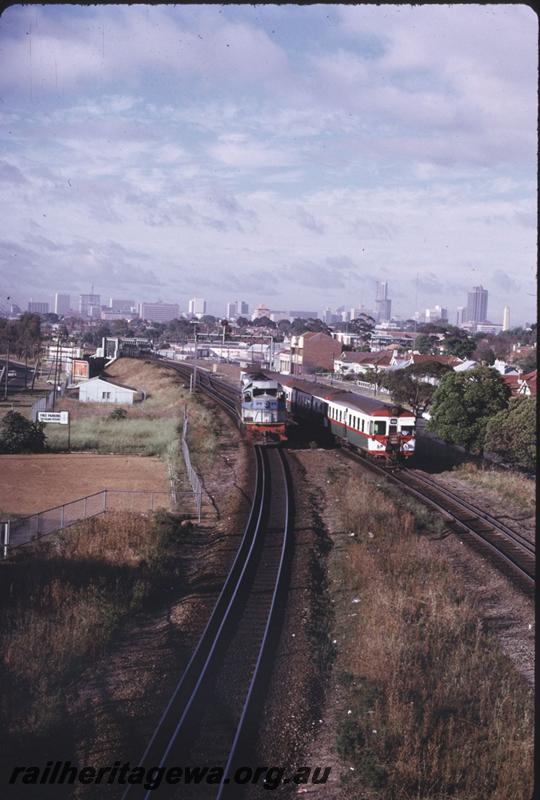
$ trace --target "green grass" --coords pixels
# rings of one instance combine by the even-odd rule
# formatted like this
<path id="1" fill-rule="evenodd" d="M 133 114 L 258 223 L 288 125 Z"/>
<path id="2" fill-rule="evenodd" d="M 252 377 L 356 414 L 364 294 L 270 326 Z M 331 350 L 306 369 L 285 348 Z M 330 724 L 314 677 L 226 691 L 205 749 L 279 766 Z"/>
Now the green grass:
<path id="1" fill-rule="evenodd" d="M 101 417 L 79 419 L 71 424 L 71 451 L 96 451 L 102 453 L 109 453 L 155 455 L 165 455 L 171 442 L 178 438 L 178 420 L 172 417 L 159 419 L 138 418 L 121 420 L 111 420 Z M 48 447 L 54 451 L 66 451 L 66 430 L 57 426 L 48 426 L 46 433 Z"/>

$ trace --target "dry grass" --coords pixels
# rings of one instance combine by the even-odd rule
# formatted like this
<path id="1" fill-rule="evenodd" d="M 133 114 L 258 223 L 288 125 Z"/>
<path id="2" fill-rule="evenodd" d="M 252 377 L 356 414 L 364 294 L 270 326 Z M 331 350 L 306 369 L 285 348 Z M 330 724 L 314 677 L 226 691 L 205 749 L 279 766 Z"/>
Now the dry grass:
<path id="1" fill-rule="evenodd" d="M 181 541 L 186 529 L 180 528 L 180 518 L 168 514 L 144 515 L 122 512 L 81 523 L 1 565 L 0 611 L 2 635 L 0 643 L 4 680 L 0 714 L 3 729 L 17 736 L 43 735 L 62 710 L 62 687 L 101 652 L 117 628 L 130 613 L 141 608 L 172 579 L 177 587 L 182 585 Z"/>
<path id="2" fill-rule="evenodd" d="M 338 749 L 343 759 L 355 768 L 350 781 L 351 797 L 378 797 L 387 800 L 508 800 L 528 800 L 532 795 L 533 704 L 531 694 L 497 645 L 482 629 L 475 609 L 465 596 L 460 595 L 446 561 L 429 550 L 425 538 L 415 535 L 416 522 L 412 513 L 396 507 L 395 503 L 374 485 L 354 478 L 344 490 L 344 522 L 348 531 L 355 533 L 341 555 L 343 617 L 347 622 L 343 633 L 348 643 L 342 679 L 346 700 L 338 737 Z"/>
<path id="3" fill-rule="evenodd" d="M 522 506 L 528 510 L 534 510 L 536 503 L 536 482 L 517 472 L 494 470 L 481 470 L 474 464 L 467 463 L 457 467 L 451 472 L 451 476 L 467 483 L 472 483 L 492 491 L 504 499 Z"/>

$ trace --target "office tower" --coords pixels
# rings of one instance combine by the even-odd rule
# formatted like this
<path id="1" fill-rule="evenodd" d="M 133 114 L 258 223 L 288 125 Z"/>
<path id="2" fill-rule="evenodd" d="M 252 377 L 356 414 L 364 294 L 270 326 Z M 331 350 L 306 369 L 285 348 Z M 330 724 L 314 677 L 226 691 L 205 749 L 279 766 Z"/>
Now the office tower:
<path id="1" fill-rule="evenodd" d="M 81 294 L 79 300 L 79 310 L 81 317 L 85 318 L 97 316 L 99 318 L 101 312 L 100 301 L 100 295 L 90 293 L 92 294 Z M 99 312 L 96 314 L 95 308 Z"/>
<path id="2" fill-rule="evenodd" d="M 376 319 L 378 322 L 389 321 L 391 317 L 391 301 L 388 297 L 388 282 L 377 282 L 375 305 L 376 311 Z"/>
<path id="3" fill-rule="evenodd" d="M 249 304 L 242 300 L 237 300 L 236 303 L 237 315 L 240 316 L 247 317 L 249 314 Z"/>
<path id="4" fill-rule="evenodd" d="M 506 331 L 510 329 L 510 310 L 508 305 L 505 305 L 503 310 L 503 314 L 502 331 Z"/>
<path id="5" fill-rule="evenodd" d="M 192 298 L 189 302 L 188 310 L 190 315 L 200 317 L 206 315 L 206 300 L 202 298 Z"/>
<path id="6" fill-rule="evenodd" d="M 49 313 L 49 302 L 36 302 L 30 301 L 28 304 L 28 312 L 38 314 L 45 314 Z"/>
<path id="7" fill-rule="evenodd" d="M 488 291 L 481 286 L 473 287 L 472 292 L 468 292 L 467 311 L 467 322 L 484 322 L 487 318 Z"/>
<path id="8" fill-rule="evenodd" d="M 237 303 L 235 302 L 229 302 L 231 303 L 227 303 L 226 316 L 227 320 L 232 320 L 236 318 L 237 316 Z"/>
<path id="9" fill-rule="evenodd" d="M 70 312 L 70 294 L 56 293 L 55 297 L 54 312 L 58 315 L 64 315 Z"/>
<path id="10" fill-rule="evenodd" d="M 115 312 L 119 314 L 123 313 L 127 314 L 132 313 L 136 306 L 136 302 L 132 299 L 128 299 L 116 298 L 111 297 L 109 301 L 109 307 Z"/>
<path id="11" fill-rule="evenodd" d="M 457 308 L 456 317 L 456 324 L 458 327 L 462 325 L 466 320 L 465 321 L 466 312 L 466 308 L 461 306 Z"/>
<path id="12" fill-rule="evenodd" d="M 178 304 L 164 303 L 160 301 L 151 303 L 147 302 L 140 303 L 139 310 L 140 318 L 144 320 L 155 322 L 165 323 L 178 318 L 180 314 Z"/>

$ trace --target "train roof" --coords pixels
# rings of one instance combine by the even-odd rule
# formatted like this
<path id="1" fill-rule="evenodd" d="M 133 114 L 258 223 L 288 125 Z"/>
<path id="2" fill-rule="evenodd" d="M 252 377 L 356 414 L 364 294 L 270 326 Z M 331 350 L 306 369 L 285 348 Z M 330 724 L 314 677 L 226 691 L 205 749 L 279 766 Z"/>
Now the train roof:
<path id="1" fill-rule="evenodd" d="M 329 402 L 352 409 L 356 409 L 370 416 L 413 416 L 413 412 L 395 404 L 385 402 L 376 398 L 367 397 L 353 392 L 312 381 L 307 381 L 291 376 L 280 376 L 282 385 L 296 388 L 311 395 Z"/>

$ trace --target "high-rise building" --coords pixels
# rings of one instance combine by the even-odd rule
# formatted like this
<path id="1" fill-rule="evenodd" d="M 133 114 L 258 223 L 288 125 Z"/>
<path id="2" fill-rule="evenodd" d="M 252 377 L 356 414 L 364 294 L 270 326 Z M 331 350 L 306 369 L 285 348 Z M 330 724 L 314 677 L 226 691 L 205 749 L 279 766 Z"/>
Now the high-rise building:
<path id="1" fill-rule="evenodd" d="M 459 328 L 466 320 L 465 321 L 466 313 L 466 308 L 461 306 L 457 308 L 456 315 L 456 324 Z"/>
<path id="2" fill-rule="evenodd" d="M 229 302 L 231 303 L 227 303 L 226 313 L 226 317 L 228 320 L 232 320 L 236 318 L 237 316 L 237 303 L 235 302 Z"/>
<path id="3" fill-rule="evenodd" d="M 389 321 L 391 317 L 391 301 L 388 297 L 388 282 L 379 282 L 378 280 L 377 284 L 375 304 L 376 312 L 376 319 L 378 322 L 385 321 Z"/>
<path id="4" fill-rule="evenodd" d="M 178 318 L 180 313 L 178 304 L 164 303 L 160 301 L 151 303 L 147 302 L 143 302 L 139 304 L 139 314 L 141 319 L 154 322 L 165 323 Z"/>
<path id="5" fill-rule="evenodd" d="M 45 314 L 49 313 L 49 302 L 38 302 L 30 301 L 28 304 L 28 312 L 38 314 Z"/>
<path id="6" fill-rule="evenodd" d="M 99 318 L 101 313 L 100 299 L 100 295 L 94 294 L 81 294 L 79 300 L 79 310 L 81 317 L 86 318 L 91 317 L 95 317 Z"/>
<path id="7" fill-rule="evenodd" d="M 508 305 L 505 305 L 503 310 L 503 314 L 502 331 L 506 331 L 510 329 L 510 310 Z"/>
<path id="8" fill-rule="evenodd" d="M 467 319 L 466 321 L 475 323 L 485 321 L 487 318 L 488 291 L 481 286 L 473 287 L 472 292 L 468 292 L 467 311 Z"/>
<path id="9" fill-rule="evenodd" d="M 110 297 L 109 302 L 109 308 L 113 311 L 119 314 L 128 314 L 134 311 L 136 307 L 136 302 L 132 299 L 122 299 Z"/>
<path id="10" fill-rule="evenodd" d="M 54 310 L 57 315 L 64 315 L 69 313 L 70 309 L 70 305 L 71 299 L 69 294 L 55 293 L 55 299 Z"/>
<path id="11" fill-rule="evenodd" d="M 200 318 L 206 314 L 206 300 L 202 298 L 192 298 L 189 302 L 188 311 L 190 315 L 195 316 Z"/>
<path id="12" fill-rule="evenodd" d="M 448 313 L 446 308 L 441 306 L 437 304 L 433 308 L 425 310 L 424 318 L 425 322 L 432 322 L 439 321 L 444 322 L 448 321 Z"/>

